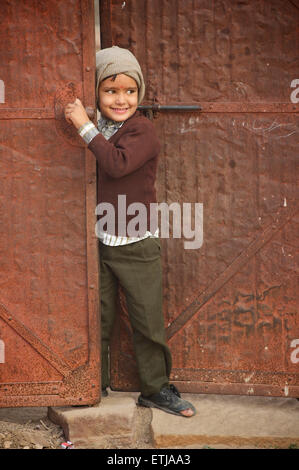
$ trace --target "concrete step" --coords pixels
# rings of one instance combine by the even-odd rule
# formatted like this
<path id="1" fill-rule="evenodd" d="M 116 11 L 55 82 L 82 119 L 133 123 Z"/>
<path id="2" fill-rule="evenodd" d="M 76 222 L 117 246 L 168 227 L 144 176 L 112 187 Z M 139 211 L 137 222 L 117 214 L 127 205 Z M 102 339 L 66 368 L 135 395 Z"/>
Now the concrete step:
<path id="1" fill-rule="evenodd" d="M 191 418 L 186 418 L 172 415 L 156 409 L 148 409 L 137 407 L 136 402 L 139 393 L 117 392 L 109 392 L 109 397 L 103 398 L 100 404 L 90 407 L 49 408 L 49 418 L 63 428 L 66 439 L 74 443 L 76 448 L 190 448 L 287 448 L 292 447 L 299 448 L 299 402 L 292 398 L 220 395 L 207 395 L 182 394 L 183 398 L 193 403 L 197 410 L 197 414 Z M 151 439 L 144 440 L 142 434 L 150 431 Z M 143 447 L 144 441 L 149 443 Z"/>
<path id="2" fill-rule="evenodd" d="M 295 399 L 289 398 L 219 395 L 202 395 L 182 394 L 182 398 L 192 402 L 198 412 L 193 418 L 183 418 L 153 410 L 152 429 L 154 444 L 156 448 L 201 448 L 205 447 L 218 448 L 280 448 L 299 447 L 299 402 Z"/>
<path id="3" fill-rule="evenodd" d="M 48 416 L 51 421 L 61 426 L 64 432 L 66 439 L 72 442 L 76 448 L 102 449 L 117 448 L 133 448 L 136 441 L 135 431 L 136 415 L 136 407 L 135 400 L 129 396 L 124 396 L 120 393 L 115 396 L 111 394 L 108 398 L 103 398 L 100 404 L 91 407 L 87 406 L 79 407 L 50 407 L 48 410 Z"/>

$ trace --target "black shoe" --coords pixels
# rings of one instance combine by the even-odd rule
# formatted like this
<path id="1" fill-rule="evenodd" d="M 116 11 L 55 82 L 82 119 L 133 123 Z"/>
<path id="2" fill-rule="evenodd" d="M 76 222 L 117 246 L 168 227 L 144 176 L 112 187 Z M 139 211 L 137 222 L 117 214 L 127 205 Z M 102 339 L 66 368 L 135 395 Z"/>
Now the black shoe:
<path id="1" fill-rule="evenodd" d="M 189 402 L 181 398 L 180 394 L 174 385 L 170 384 L 168 387 L 164 387 L 159 391 L 161 392 L 145 397 L 141 394 L 138 398 L 138 405 L 146 407 L 151 407 L 160 409 L 166 412 L 180 416 L 187 417 L 191 417 L 195 415 L 196 411 L 193 405 Z M 190 409 L 194 412 L 192 416 L 186 416 L 181 414 L 181 411 L 188 410 L 186 409 Z"/>
<path id="2" fill-rule="evenodd" d="M 108 392 L 106 388 L 103 388 L 101 391 L 101 397 L 107 397 L 108 396 Z"/>

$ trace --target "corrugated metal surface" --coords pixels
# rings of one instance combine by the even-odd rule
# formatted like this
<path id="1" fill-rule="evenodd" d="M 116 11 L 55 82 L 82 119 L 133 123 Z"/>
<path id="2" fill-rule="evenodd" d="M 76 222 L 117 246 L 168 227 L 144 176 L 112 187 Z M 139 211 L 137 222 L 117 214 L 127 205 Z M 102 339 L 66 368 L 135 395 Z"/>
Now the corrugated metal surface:
<path id="1" fill-rule="evenodd" d="M 298 287 L 298 149 L 299 122 L 298 104 L 291 101 L 291 81 L 297 78 L 299 41 L 298 27 L 299 11 L 294 2 L 281 0 L 265 1 L 157 1 L 137 1 L 123 2 L 116 0 L 111 2 L 112 34 L 111 43 L 130 48 L 140 60 L 147 83 L 146 103 L 157 101 L 161 104 L 201 104 L 203 111 L 199 113 L 160 113 L 155 121 L 162 144 L 158 181 L 158 198 L 160 202 L 203 203 L 203 246 L 198 250 L 185 250 L 182 239 L 163 240 L 165 322 L 174 362 L 172 379 L 184 391 L 299 396 L 299 364 L 294 353 L 295 340 L 299 338 Z M 114 338 L 112 359 L 113 387 L 120 389 L 139 389 L 129 324 L 122 296 L 121 318 Z"/>
<path id="2" fill-rule="evenodd" d="M 95 160 L 76 143 L 72 144 L 71 134 L 76 135 L 76 131 L 66 126 L 63 116 L 63 100 L 69 99 L 72 88 L 80 89 L 86 105 L 94 105 L 94 30 L 93 1 L 86 0 L 50 1 L 46 2 L 7 0 L 1 2 L 0 15 L 1 24 L 0 41 L 0 77 L 5 85 L 5 100 L 0 106 L 0 171 L 1 175 L 0 196 L 0 283 L 1 287 L 0 306 L 0 337 L 4 351 L 0 365 L 0 406 L 58 405 L 97 402 L 99 395 L 97 254 L 94 232 L 94 208 L 96 204 Z"/>

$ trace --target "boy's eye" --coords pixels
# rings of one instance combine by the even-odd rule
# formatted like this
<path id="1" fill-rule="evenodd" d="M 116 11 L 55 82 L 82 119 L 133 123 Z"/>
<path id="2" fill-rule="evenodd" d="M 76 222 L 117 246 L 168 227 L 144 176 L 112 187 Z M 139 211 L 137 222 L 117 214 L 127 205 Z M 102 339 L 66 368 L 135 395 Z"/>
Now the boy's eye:
<path id="1" fill-rule="evenodd" d="M 116 90 L 114 89 L 109 89 L 105 90 L 105 93 L 110 94 L 115 94 L 116 92 Z M 128 94 L 130 95 L 135 93 L 138 91 L 135 89 L 128 89 L 127 91 L 127 95 Z"/>

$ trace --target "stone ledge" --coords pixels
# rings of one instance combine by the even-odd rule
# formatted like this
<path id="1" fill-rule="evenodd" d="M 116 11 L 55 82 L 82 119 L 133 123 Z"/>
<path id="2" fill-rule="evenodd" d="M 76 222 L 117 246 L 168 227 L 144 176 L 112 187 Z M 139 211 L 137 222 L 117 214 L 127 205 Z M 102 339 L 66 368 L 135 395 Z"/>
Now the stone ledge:
<path id="1" fill-rule="evenodd" d="M 122 396 L 113 397 L 110 396 L 105 398 L 97 405 L 90 407 L 50 407 L 48 410 L 48 416 L 51 421 L 61 426 L 64 432 L 66 440 L 70 440 L 74 444 L 75 448 L 130 448 L 134 446 L 136 437 L 135 426 L 136 418 L 135 420 L 136 408 L 135 401 L 132 397 Z"/>
<path id="2" fill-rule="evenodd" d="M 152 419 L 150 426 L 152 437 L 151 448 L 183 448 L 190 449 L 207 447 L 218 448 L 278 448 L 299 447 L 299 401 L 293 398 L 225 395 L 199 394 L 182 394 L 183 398 L 192 402 L 198 411 L 195 417 L 187 418 L 172 415 L 156 409 L 151 409 Z M 138 420 L 138 414 L 136 404 L 138 393 L 120 392 L 109 392 L 109 396 L 102 399 L 101 403 L 95 406 L 86 407 L 49 408 L 48 414 L 50 419 L 63 428 L 66 439 L 72 441 L 76 448 L 116 448 L 123 449 L 137 448 Z"/>
<path id="3" fill-rule="evenodd" d="M 173 448 L 177 447 L 192 448 L 201 448 L 205 446 L 229 448 L 258 448 L 272 447 L 287 448 L 292 445 L 299 445 L 299 402 L 292 398 L 234 396 L 230 395 L 204 395 L 182 394 L 183 398 L 192 402 L 197 410 L 196 416 L 189 418 L 184 418 L 169 414 L 153 409 L 153 417 L 151 425 L 155 448 Z"/>

